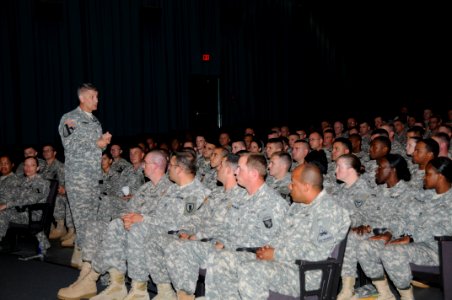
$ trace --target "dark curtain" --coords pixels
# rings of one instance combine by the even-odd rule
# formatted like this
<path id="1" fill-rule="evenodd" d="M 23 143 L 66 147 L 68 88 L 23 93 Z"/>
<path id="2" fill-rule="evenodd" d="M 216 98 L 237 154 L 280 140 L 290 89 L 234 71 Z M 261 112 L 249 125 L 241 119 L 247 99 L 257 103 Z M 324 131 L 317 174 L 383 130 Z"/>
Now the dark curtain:
<path id="1" fill-rule="evenodd" d="M 443 47 L 449 30 L 443 29 L 451 22 L 434 23 L 446 19 L 433 16 L 428 20 L 421 6 L 412 14 L 405 14 L 406 7 L 359 7 L 360 14 L 349 4 L 321 5 L 311 1 L 291 0 L 7 0 L 0 11 L 0 109 L 0 148 L 27 144 L 60 143 L 57 128 L 61 115 L 77 106 L 76 87 L 83 82 L 92 82 L 100 90 L 100 105 L 96 113 L 105 128 L 116 137 L 130 138 L 147 133 L 167 133 L 190 130 L 193 124 L 192 108 L 198 99 L 190 98 L 192 77 L 201 75 L 219 81 L 223 126 L 227 128 L 241 128 L 249 126 L 268 128 L 274 124 L 300 127 L 323 118 L 344 117 L 348 114 L 362 114 L 363 99 L 380 100 L 386 97 L 391 101 L 404 94 L 418 95 L 419 90 L 411 86 L 420 86 L 428 77 L 426 91 L 435 90 L 438 82 L 445 86 L 450 77 L 437 74 L 430 62 L 447 69 L 451 61 L 443 59 L 451 48 Z M 202 53 L 211 53 L 211 62 L 201 62 Z M 372 111 L 388 111 L 387 107 L 377 104 Z M 420 19 L 414 33 L 408 29 Z M 215 129 L 216 124 L 205 124 L 207 129 Z M 215 94 L 211 101 L 217 101 Z"/>

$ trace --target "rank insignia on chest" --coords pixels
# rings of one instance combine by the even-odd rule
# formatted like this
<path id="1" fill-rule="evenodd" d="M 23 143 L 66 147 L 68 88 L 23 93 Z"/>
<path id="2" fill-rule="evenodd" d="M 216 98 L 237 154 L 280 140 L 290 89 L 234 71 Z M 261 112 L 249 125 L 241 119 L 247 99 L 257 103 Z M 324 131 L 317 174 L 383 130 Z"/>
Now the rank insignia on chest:
<path id="1" fill-rule="evenodd" d="M 190 214 L 194 213 L 195 209 L 195 203 L 189 202 L 185 204 L 185 210 L 186 214 Z"/>
<path id="2" fill-rule="evenodd" d="M 264 224 L 266 228 L 271 228 L 273 226 L 272 221 L 272 219 L 270 218 L 265 218 L 263 221 Z"/>
<path id="3" fill-rule="evenodd" d="M 355 206 L 359 208 L 361 205 L 362 207 L 363 201 L 364 200 L 354 200 L 354 202 Z"/>
<path id="4" fill-rule="evenodd" d="M 332 236 L 325 228 L 321 227 L 319 229 L 318 240 L 319 242 L 323 242 L 331 239 L 332 237 Z"/>

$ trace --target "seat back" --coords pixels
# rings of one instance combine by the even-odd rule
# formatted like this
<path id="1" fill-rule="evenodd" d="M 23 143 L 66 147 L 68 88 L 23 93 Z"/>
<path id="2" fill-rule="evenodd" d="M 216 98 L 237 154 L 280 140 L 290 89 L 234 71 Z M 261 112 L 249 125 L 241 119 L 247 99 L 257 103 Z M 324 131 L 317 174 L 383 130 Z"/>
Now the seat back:
<path id="1" fill-rule="evenodd" d="M 348 233 L 343 240 L 335 246 L 330 257 L 326 261 L 310 262 L 300 261 L 300 294 L 302 299 L 315 299 L 315 297 L 320 300 L 327 300 L 336 298 L 340 280 L 340 276 L 345 252 Z M 317 290 L 306 291 L 305 287 L 306 279 L 306 271 L 311 271 L 313 270 L 322 270 L 322 276 L 320 286 Z"/>
<path id="2" fill-rule="evenodd" d="M 439 242 L 440 266 L 441 278 L 443 290 L 443 298 L 448 300 L 452 300 L 452 284 L 451 286 L 452 278 L 452 236 L 443 236 L 434 238 Z"/>
<path id="3" fill-rule="evenodd" d="M 34 236 L 38 233 L 42 231 L 48 236 L 52 222 L 56 196 L 57 196 L 59 184 L 57 180 L 49 180 L 50 182 L 49 194 L 48 195 L 45 203 L 37 203 L 23 206 L 22 209 L 26 210 L 28 214 L 28 224 L 19 224 L 11 222 L 10 221 L 7 234 L 11 238 L 7 239 L 10 241 L 14 250 L 17 244 L 17 239 L 19 235 L 25 235 Z M 33 212 L 41 211 L 41 216 L 37 220 L 33 220 Z"/>
<path id="4" fill-rule="evenodd" d="M 51 179 L 53 180 L 49 180 L 50 182 L 50 187 L 46 202 L 47 207 L 42 211 L 42 214 L 40 222 L 40 227 L 47 237 L 48 236 L 50 231 L 52 220 L 53 222 L 53 215 L 55 204 L 56 198 L 58 194 L 59 181 L 55 180 Z"/>
<path id="5" fill-rule="evenodd" d="M 439 261 L 439 266 L 432 266 L 418 265 L 411 263 L 410 266 L 412 274 L 415 279 L 420 280 L 429 284 L 441 286 L 443 291 L 443 299 L 452 300 L 452 285 L 450 284 L 452 281 L 452 236 L 439 236 L 434 239 L 438 241 Z"/>
<path id="6" fill-rule="evenodd" d="M 330 256 L 327 260 L 314 262 L 297 260 L 300 270 L 300 293 L 301 297 L 294 297 L 280 294 L 270 290 L 269 296 L 268 300 L 295 300 L 299 299 L 310 300 L 324 300 L 335 299 L 338 291 L 340 277 L 346 246 L 348 233 L 343 240 L 335 246 Z M 306 291 L 305 287 L 306 279 L 305 280 L 306 272 L 312 270 L 322 270 L 322 276 L 319 290 Z"/>

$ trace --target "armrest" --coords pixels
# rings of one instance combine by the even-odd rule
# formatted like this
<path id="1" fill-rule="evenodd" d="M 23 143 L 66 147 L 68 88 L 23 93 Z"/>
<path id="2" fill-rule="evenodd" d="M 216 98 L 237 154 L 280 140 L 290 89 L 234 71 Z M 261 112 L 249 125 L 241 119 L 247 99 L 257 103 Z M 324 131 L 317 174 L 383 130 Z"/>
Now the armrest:
<path id="1" fill-rule="evenodd" d="M 295 260 L 297 261 L 294 262 L 302 268 L 308 270 L 312 270 L 321 269 L 323 265 L 324 266 L 333 265 L 338 265 L 339 263 L 336 259 L 332 258 L 328 258 L 327 260 L 317 261 Z"/>
<path id="2" fill-rule="evenodd" d="M 435 236 L 435 238 L 434 236 L 435 240 L 440 242 L 447 241 L 452 241 L 452 236 Z"/>

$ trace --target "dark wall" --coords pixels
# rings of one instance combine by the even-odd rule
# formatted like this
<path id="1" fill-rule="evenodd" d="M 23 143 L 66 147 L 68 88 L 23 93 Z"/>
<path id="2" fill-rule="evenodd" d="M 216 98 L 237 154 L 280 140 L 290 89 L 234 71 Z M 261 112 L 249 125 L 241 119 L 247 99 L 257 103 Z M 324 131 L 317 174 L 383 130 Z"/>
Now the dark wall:
<path id="1" fill-rule="evenodd" d="M 403 4 L 379 6 L 348 4 L 320 5 L 310 1 L 282 0 L 196 0 L 187 1 L 167 0 L 129 1 L 115 0 L 10 0 L 3 3 L 0 12 L 0 102 L 2 114 L 0 120 L 0 142 L 2 146 L 59 142 L 57 127 L 61 115 L 77 106 L 76 87 L 83 82 L 93 82 L 100 90 L 100 103 L 97 115 L 107 130 L 117 137 L 126 137 L 149 133 L 165 133 L 192 128 L 197 122 L 194 107 L 199 104 L 191 85 L 200 75 L 219 80 L 223 126 L 231 128 L 248 125 L 269 126 L 274 123 L 305 124 L 324 118 L 337 119 L 352 114 L 366 116 L 376 112 L 396 111 L 402 102 L 419 107 L 427 104 L 440 107 L 439 101 L 450 101 L 450 49 L 448 45 L 450 22 L 441 7 L 407 7 Z M 211 53 L 211 62 L 200 61 L 203 53 Z M 371 113 L 364 109 L 363 105 L 371 105 Z M 206 124 L 206 128 L 215 128 L 215 124 Z"/>

